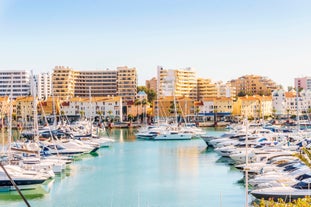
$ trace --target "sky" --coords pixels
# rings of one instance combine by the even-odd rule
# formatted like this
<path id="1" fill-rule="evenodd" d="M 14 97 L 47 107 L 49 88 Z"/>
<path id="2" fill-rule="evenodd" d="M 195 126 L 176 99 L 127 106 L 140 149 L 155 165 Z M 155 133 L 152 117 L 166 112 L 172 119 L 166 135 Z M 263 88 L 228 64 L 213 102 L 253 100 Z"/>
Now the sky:
<path id="1" fill-rule="evenodd" d="M 311 0 L 305 0 L 90 0 L 0 0 L 0 70 L 18 70 L 23 69 L 32 70 L 36 73 L 43 72 L 52 72 L 53 68 L 58 65 L 69 66 L 76 70 L 102 70 L 107 68 L 114 70 L 119 66 L 136 67 L 138 74 L 138 85 L 143 85 L 146 80 L 156 76 L 156 69 L 159 64 L 167 69 L 179 69 L 191 67 L 197 72 L 197 77 L 208 78 L 214 82 L 219 81 L 226 82 L 244 75 L 256 75 L 265 76 L 286 87 L 294 85 L 294 78 L 300 77 L 311 76 Z"/>

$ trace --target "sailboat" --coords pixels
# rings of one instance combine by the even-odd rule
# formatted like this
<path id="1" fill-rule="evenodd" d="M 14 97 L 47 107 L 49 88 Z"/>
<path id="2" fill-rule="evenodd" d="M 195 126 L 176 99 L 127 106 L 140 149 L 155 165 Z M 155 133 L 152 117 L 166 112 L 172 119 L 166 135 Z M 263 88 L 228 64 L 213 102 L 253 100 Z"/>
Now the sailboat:
<path id="1" fill-rule="evenodd" d="M 12 96 L 12 87 L 9 99 L 10 102 L 8 118 L 8 140 L 7 155 L 7 159 L 5 160 L 1 160 L 0 179 L 0 190 L 4 191 L 15 190 L 14 182 L 18 188 L 21 189 L 33 189 L 35 184 L 41 184 L 50 178 L 47 174 L 43 172 L 43 173 L 35 171 L 28 171 L 17 165 L 11 164 L 12 158 L 13 157 L 11 149 L 12 131 L 12 115 L 13 111 Z"/>

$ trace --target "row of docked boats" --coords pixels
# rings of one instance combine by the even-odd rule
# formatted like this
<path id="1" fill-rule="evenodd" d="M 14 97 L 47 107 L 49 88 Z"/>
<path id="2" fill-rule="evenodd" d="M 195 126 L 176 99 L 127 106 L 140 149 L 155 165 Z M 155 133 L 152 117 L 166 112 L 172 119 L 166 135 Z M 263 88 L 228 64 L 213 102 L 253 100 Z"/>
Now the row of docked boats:
<path id="1" fill-rule="evenodd" d="M 80 122 L 75 124 L 65 125 L 60 125 L 56 127 L 43 127 L 38 131 L 26 131 L 21 133 L 21 138 L 13 142 L 11 141 L 11 137 L 8 137 L 8 142 L 2 146 L 0 176 L 0 191 L 8 191 L 17 190 L 16 185 L 19 190 L 28 190 L 33 189 L 42 184 L 47 183 L 52 180 L 56 176 L 66 172 L 65 171 L 75 159 L 87 154 L 91 154 L 96 153 L 98 149 L 105 147 L 110 147 L 115 140 L 105 135 L 105 129 L 98 129 L 93 126 L 90 128 L 89 122 Z"/>
<path id="2" fill-rule="evenodd" d="M 310 135 L 311 131 L 307 130 L 302 130 L 295 128 L 284 128 L 276 126 L 264 124 L 260 124 L 252 125 L 246 122 L 244 124 L 233 126 L 226 132 L 219 136 L 202 135 L 202 139 L 220 155 L 229 159 L 229 163 L 233 165 L 244 173 L 245 184 L 251 189 L 249 192 L 254 199 L 263 199 L 267 200 L 272 199 L 277 200 L 281 198 L 287 202 L 299 198 L 303 198 L 311 195 L 311 168 L 304 163 L 299 157 L 300 152 L 302 156 L 307 156 L 302 149 L 310 149 L 311 143 Z"/>
<path id="3" fill-rule="evenodd" d="M 193 138 L 197 138 L 206 133 L 200 128 L 199 128 L 192 124 L 186 124 L 182 125 L 170 124 L 162 123 L 164 124 L 152 125 L 143 127 L 137 130 L 139 131 L 135 134 L 135 135 L 137 139 L 154 140 L 189 140 Z"/>

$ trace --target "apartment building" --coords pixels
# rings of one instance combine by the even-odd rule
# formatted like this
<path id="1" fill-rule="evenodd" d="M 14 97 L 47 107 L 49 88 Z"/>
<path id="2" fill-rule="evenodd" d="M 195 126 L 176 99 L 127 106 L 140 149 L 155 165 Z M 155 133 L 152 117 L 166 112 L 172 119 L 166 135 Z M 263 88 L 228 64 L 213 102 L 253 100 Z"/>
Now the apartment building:
<path id="1" fill-rule="evenodd" d="M 232 86 L 236 88 L 236 96 L 247 95 L 251 96 L 254 95 L 263 95 L 270 96 L 272 92 L 272 91 L 276 90 L 279 86 L 274 82 L 266 77 L 255 75 L 247 75 L 243 76 L 238 78 L 239 79 L 232 80 L 230 81 Z"/>
<path id="2" fill-rule="evenodd" d="M 107 69 L 107 70 L 80 71 L 76 71 L 75 82 L 74 92 L 74 96 L 85 97 L 89 97 L 90 95 L 93 97 L 114 96 L 117 94 L 117 83 L 116 85 L 117 77 L 117 71 L 115 70 L 111 70 Z"/>
<path id="3" fill-rule="evenodd" d="M 116 97 L 94 97 L 90 98 L 76 97 L 71 98 L 67 101 L 63 102 L 61 105 L 61 110 L 63 114 L 69 117 L 76 117 L 93 118 L 101 116 L 104 119 L 108 119 L 119 120 L 123 117 L 122 110 L 122 97 L 114 96 Z"/>
<path id="4" fill-rule="evenodd" d="M 299 78 L 295 78 L 294 80 L 295 84 L 294 83 L 295 87 L 295 88 L 307 90 L 311 90 L 311 77 L 303 77 Z"/>
<path id="5" fill-rule="evenodd" d="M 40 100 L 43 100 L 52 95 L 52 74 L 48 72 L 44 73 L 40 73 L 37 75 L 35 77 L 37 85 L 37 95 Z"/>
<path id="6" fill-rule="evenodd" d="M 133 104 L 136 98 L 137 94 L 137 73 L 136 68 L 130 68 L 126 66 L 122 66 L 124 67 L 117 67 L 117 96 L 118 96 L 122 97 L 123 103 L 124 106 L 131 105 Z"/>
<path id="7" fill-rule="evenodd" d="M 30 86 L 31 75 L 29 71 L 25 70 L 4 70 L 0 71 L 0 96 L 9 96 L 12 92 L 12 98 L 14 99 L 20 96 L 27 96 L 31 93 Z"/>
<path id="8" fill-rule="evenodd" d="M 53 71 L 52 78 L 53 91 L 53 95 L 56 97 L 58 97 L 63 100 L 66 100 L 74 96 L 75 81 L 76 71 L 75 72 L 72 68 L 63 66 L 56 66 Z"/>
<path id="9" fill-rule="evenodd" d="M 217 93 L 216 97 L 225 97 L 229 98 L 229 97 L 233 99 L 234 98 L 236 93 L 236 89 L 233 87 L 232 87 L 230 82 L 224 83 L 221 81 L 219 81 L 215 83 L 215 85 Z"/>
<path id="10" fill-rule="evenodd" d="M 154 90 L 153 91 L 157 92 L 157 80 L 154 76 L 152 79 L 148 80 L 146 80 L 146 81 L 145 85 L 146 83 L 146 88 L 150 90 Z"/>
<path id="11" fill-rule="evenodd" d="M 238 97 L 237 101 L 234 102 L 233 107 L 233 115 L 235 116 L 239 116 L 258 119 L 261 119 L 265 117 L 270 116 L 273 114 L 273 110 L 272 97 L 270 96 L 261 96 L 257 95 L 249 96 L 248 95 L 243 97 Z"/>
<path id="12" fill-rule="evenodd" d="M 157 76 L 158 84 L 157 82 L 158 88 L 158 93 L 157 93 L 159 97 L 164 96 L 183 96 L 188 97 L 194 100 L 197 100 L 198 96 L 197 89 L 197 84 L 196 73 L 192 68 L 178 69 L 165 69 L 161 66 L 157 66 Z"/>
<path id="13" fill-rule="evenodd" d="M 217 91 L 216 84 L 212 83 L 211 79 L 198 78 L 197 80 L 198 94 L 198 100 L 203 100 L 201 99 L 215 97 L 217 96 Z"/>

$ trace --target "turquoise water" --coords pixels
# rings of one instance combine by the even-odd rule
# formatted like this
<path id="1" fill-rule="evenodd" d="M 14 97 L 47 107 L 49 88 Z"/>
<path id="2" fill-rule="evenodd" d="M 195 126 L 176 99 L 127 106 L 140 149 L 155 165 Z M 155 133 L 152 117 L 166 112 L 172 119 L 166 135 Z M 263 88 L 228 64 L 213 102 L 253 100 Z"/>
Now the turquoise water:
<path id="1" fill-rule="evenodd" d="M 121 207 L 180 207 L 223 206 L 238 207 L 245 206 L 245 187 L 238 181 L 243 178 L 243 174 L 230 165 L 222 158 L 206 146 L 205 142 L 201 139 L 181 141 L 157 141 L 135 140 L 134 131 L 123 130 L 114 130 L 109 134 L 117 141 L 109 148 L 101 148 L 95 156 L 88 155 L 70 165 L 70 169 L 49 183 L 37 189 L 37 193 L 24 192 L 31 206 L 98 206 Z M 9 193 L 0 193 L 0 206 L 26 206 L 22 199 L 15 195 L 9 195 Z M 209 129 L 208 134 L 221 134 L 222 132 Z M 28 197 L 27 193 L 33 196 Z"/>

